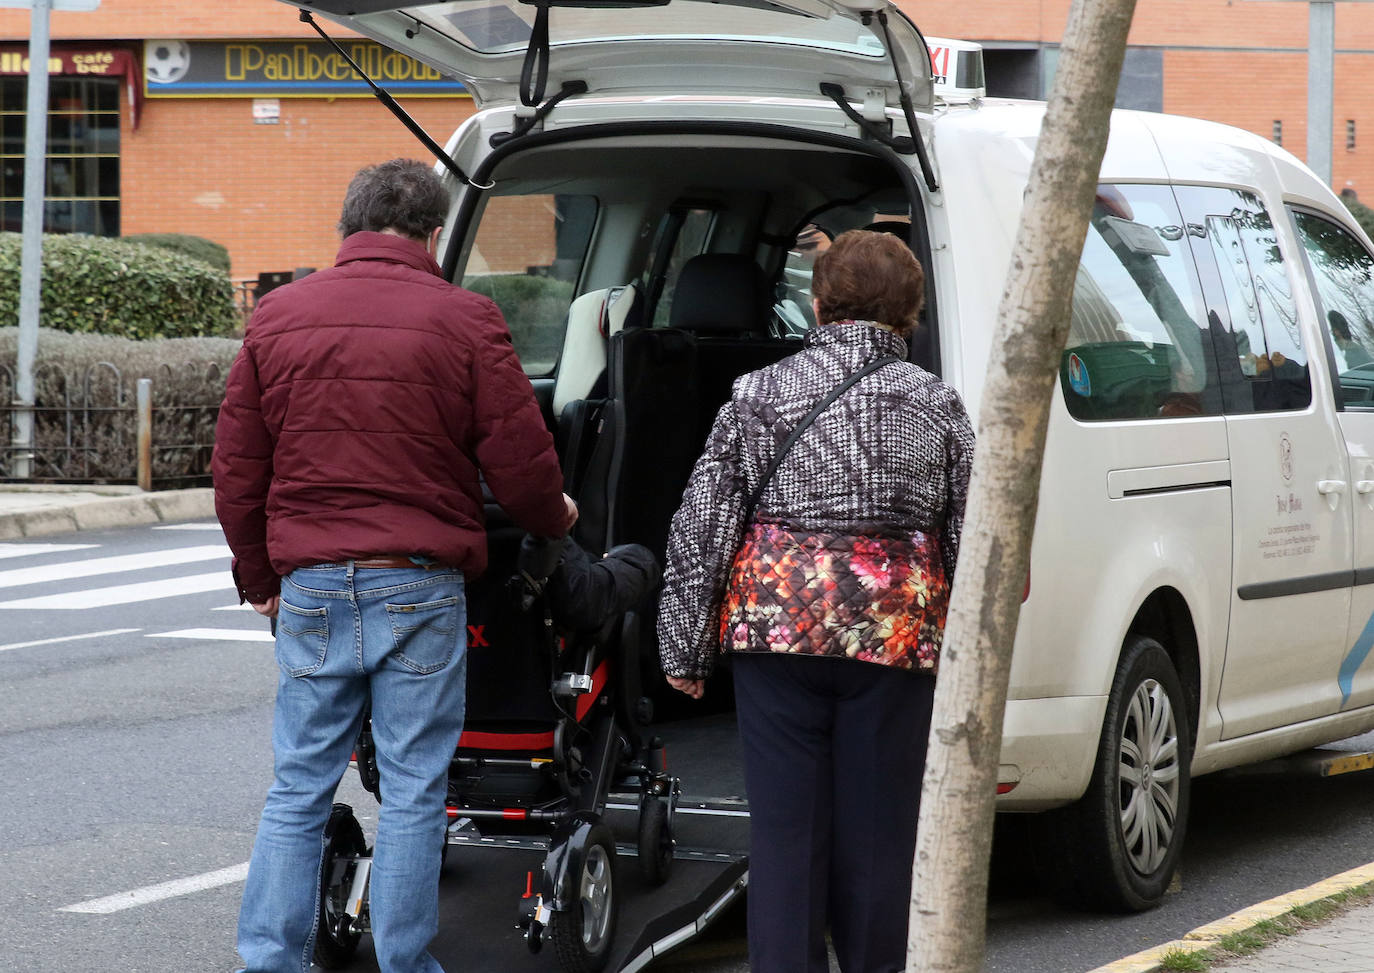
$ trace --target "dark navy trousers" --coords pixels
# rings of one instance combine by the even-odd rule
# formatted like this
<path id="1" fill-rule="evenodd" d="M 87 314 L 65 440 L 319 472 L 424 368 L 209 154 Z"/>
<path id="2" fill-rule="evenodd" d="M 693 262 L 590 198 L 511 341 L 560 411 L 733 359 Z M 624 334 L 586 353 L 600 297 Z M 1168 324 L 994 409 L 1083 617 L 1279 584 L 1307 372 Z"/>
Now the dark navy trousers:
<path id="1" fill-rule="evenodd" d="M 904 969 L 912 867 L 920 796 L 935 684 L 933 677 L 852 660 L 794 655 L 739 654 L 731 657 L 751 819 L 748 906 L 748 933 L 751 973 L 827 973 L 825 934 L 828 922 L 842 973 L 899 973 Z"/>

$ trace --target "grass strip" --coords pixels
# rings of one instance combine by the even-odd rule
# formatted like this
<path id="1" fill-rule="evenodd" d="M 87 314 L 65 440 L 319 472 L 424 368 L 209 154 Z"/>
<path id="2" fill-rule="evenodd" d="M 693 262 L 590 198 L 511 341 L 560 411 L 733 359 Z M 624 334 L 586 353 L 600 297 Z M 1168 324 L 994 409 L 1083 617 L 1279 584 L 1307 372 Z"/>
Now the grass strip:
<path id="1" fill-rule="evenodd" d="M 1374 883 L 1368 883 L 1294 908 L 1279 916 L 1256 923 L 1253 927 L 1220 938 L 1215 944 L 1199 950 L 1174 949 L 1164 954 L 1157 968 L 1168 973 L 1204 973 L 1216 964 L 1232 961 L 1266 948 L 1279 940 L 1317 926 L 1355 906 L 1362 905 L 1374 898 Z"/>

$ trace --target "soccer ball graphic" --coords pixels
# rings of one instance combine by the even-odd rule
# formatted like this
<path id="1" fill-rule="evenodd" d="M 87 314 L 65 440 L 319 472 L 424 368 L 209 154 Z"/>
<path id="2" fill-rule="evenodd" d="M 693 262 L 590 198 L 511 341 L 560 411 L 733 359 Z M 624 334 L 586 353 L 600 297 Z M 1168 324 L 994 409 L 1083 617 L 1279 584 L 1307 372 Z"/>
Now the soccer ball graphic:
<path id="1" fill-rule="evenodd" d="M 146 46 L 145 69 L 149 81 L 158 84 L 170 84 L 183 78 L 190 68 L 191 54 L 188 44 L 181 41 L 149 41 Z"/>

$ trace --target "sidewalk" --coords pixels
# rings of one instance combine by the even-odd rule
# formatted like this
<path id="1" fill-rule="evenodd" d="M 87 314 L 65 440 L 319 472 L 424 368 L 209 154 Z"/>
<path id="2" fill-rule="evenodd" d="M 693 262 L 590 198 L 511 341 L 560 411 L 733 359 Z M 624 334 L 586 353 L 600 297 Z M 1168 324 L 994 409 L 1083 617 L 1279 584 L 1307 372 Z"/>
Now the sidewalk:
<path id="1" fill-rule="evenodd" d="M 1374 861 L 1304 888 L 1249 907 L 1205 925 L 1176 940 L 1099 967 L 1089 973 L 1171 973 L 1175 971 L 1207 971 L 1211 973 L 1374 973 L 1374 896 L 1355 892 L 1374 883 Z M 1311 926 L 1287 935 L 1275 934 L 1274 929 L 1294 920 Z M 1345 910 L 1329 917 L 1325 912 L 1345 900 Z M 1257 950 L 1241 956 L 1226 951 Z"/>
<path id="2" fill-rule="evenodd" d="M 1374 902 L 1350 910 L 1309 930 L 1279 940 L 1259 952 L 1224 965 L 1213 965 L 1209 973 L 1374 973 Z"/>
<path id="3" fill-rule="evenodd" d="M 129 527 L 155 523 L 214 518 L 213 491 L 207 488 L 146 492 L 132 486 L 80 485 L 76 486 L 20 485 L 0 485 L 0 542 L 68 533 L 83 530 Z"/>

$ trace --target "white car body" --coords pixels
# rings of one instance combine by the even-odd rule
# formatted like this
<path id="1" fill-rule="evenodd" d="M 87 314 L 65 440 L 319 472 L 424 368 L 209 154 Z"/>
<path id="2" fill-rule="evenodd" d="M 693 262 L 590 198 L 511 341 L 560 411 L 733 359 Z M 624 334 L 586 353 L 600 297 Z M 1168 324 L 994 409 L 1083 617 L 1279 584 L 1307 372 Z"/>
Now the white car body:
<path id="1" fill-rule="evenodd" d="M 1250 194 L 1270 217 L 1283 272 L 1254 291 L 1265 302 L 1276 293 L 1296 310 L 1283 326 L 1293 354 L 1264 356 L 1271 365 L 1306 357 L 1311 403 L 1277 410 L 1085 420 L 1071 415 L 1067 377 L 1053 400 L 1029 582 L 1016 639 L 999 774 L 1002 810 L 1040 811 L 1079 802 L 1092 781 L 1123 644 L 1141 632 L 1164 644 L 1186 693 L 1194 776 L 1374 729 L 1374 663 L 1365 663 L 1374 634 L 1374 411 L 1340 400 L 1330 344 L 1292 213 L 1298 209 L 1337 227 L 1368 252 L 1371 244 L 1334 194 L 1291 154 L 1254 135 L 1218 124 L 1164 115 L 1117 111 L 1099 181 L 1143 198 L 1212 199 L 1217 192 Z M 553 43 L 547 93 L 574 79 L 589 89 L 557 104 L 526 137 L 533 152 L 577 135 L 608 159 L 621 146 L 626 164 L 614 183 L 638 208 L 604 205 L 577 291 L 622 283 L 638 270 L 629 240 L 643 233 L 643 215 L 672 201 L 652 198 L 660 176 L 637 171 L 635 153 L 710 148 L 720 152 L 767 151 L 784 143 L 800 154 L 873 149 L 858 123 L 816 92 L 821 80 L 842 85 L 864 119 L 909 134 L 890 60 L 857 44 L 845 52 L 722 31 L 636 36 Z M 937 95 L 922 38 L 895 9 L 888 6 L 901 71 L 938 189 L 930 188 L 914 154 L 899 155 L 929 282 L 942 377 L 958 388 L 975 417 L 1044 105 L 983 99 L 975 87 Z M 494 149 L 491 136 L 509 132 L 533 110 L 514 104 L 524 44 L 476 53 L 431 28 L 473 2 L 421 5 L 348 16 L 349 3 L 319 1 L 308 7 L 466 79 L 482 108 L 447 139 L 447 150 L 478 187 L 451 182 L 455 195 L 451 267 L 466 265 L 487 184 L 519 155 L 518 139 Z M 1212 210 L 1205 219 L 1140 229 L 1129 217 L 1117 225 L 1143 254 L 1205 246 Z M 814 22 L 861 22 L 858 5 L 800 0 L 788 5 Z M 1109 316 L 1116 335 L 1155 355 L 1148 325 Z M 736 174 L 741 189 L 767 184 L 768 173 Z M 689 5 L 678 0 L 664 8 L 635 9 L 632 20 Z M 1078 358 L 1078 379 L 1087 391 L 1095 371 Z M 936 46 L 969 54 L 977 46 L 940 41 Z M 1098 300 L 1081 284 L 1084 308 Z"/>

